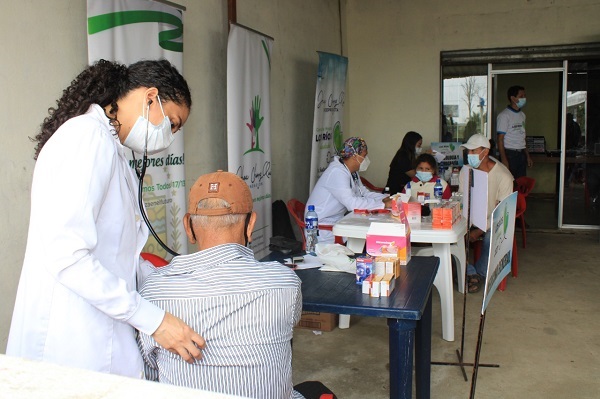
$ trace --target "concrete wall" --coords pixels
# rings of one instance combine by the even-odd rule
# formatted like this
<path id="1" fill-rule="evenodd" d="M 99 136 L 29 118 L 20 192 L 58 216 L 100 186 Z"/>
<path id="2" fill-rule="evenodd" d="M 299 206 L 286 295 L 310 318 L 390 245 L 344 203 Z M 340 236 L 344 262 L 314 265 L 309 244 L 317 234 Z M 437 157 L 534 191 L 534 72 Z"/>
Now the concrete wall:
<path id="1" fill-rule="evenodd" d="M 3 126 L 0 130 L 0 177 L 2 182 L 0 216 L 5 225 L 0 231 L 2 261 L 0 265 L 0 290 L 3 300 L 0 306 L 0 351 L 4 351 L 25 249 L 29 219 L 30 187 L 34 165 L 33 144 L 28 137 L 35 136 L 40 124 L 63 90 L 87 64 L 86 1 L 57 0 L 45 2 L 3 0 L 0 16 L 0 34 L 4 39 L 2 61 L 0 65 L 0 84 L 3 94 L 0 98 Z M 275 38 L 272 78 L 273 180 L 273 199 L 286 199 L 294 196 L 305 200 L 308 196 L 308 177 L 315 83 L 318 60 L 316 50 L 339 53 L 341 48 L 339 6 L 338 0 L 305 0 L 292 2 L 280 0 L 238 1 L 237 12 L 238 22 Z M 186 165 L 186 179 L 189 185 L 201 174 L 227 167 L 226 140 L 226 88 L 227 0 L 178 0 L 179 4 L 187 7 L 184 17 L 184 73 L 192 90 L 193 110 L 185 127 Z M 60 195 L 60 187 L 56 191 L 47 195 Z"/>
<path id="2" fill-rule="evenodd" d="M 600 41 L 600 30 L 596 22 L 600 16 L 600 2 L 584 0 L 483 1 L 479 0 L 449 1 L 345 0 L 344 22 L 347 32 L 345 39 L 349 61 L 349 81 L 347 109 L 348 121 L 346 132 L 362 135 L 368 141 L 372 164 L 364 176 L 379 186 L 385 184 L 390 162 L 407 130 L 415 130 L 423 134 L 425 146 L 439 138 L 440 90 L 440 51 L 486 48 L 595 42 Z M 532 93 L 528 89 L 528 98 Z"/>

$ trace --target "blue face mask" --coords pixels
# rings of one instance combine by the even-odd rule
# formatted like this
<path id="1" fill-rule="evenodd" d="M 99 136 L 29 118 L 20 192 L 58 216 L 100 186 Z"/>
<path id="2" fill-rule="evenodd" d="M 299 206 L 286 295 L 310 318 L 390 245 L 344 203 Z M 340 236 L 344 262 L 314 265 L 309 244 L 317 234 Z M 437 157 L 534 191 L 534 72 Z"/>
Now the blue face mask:
<path id="1" fill-rule="evenodd" d="M 431 180 L 433 176 L 432 172 L 421 171 L 417 171 L 416 173 L 416 177 L 422 182 L 427 182 Z"/>
<path id="2" fill-rule="evenodd" d="M 526 98 L 519 98 L 517 102 L 517 107 L 520 108 L 524 107 L 526 104 Z"/>
<path id="3" fill-rule="evenodd" d="M 470 166 L 476 169 L 480 166 L 482 160 L 479 158 L 479 154 L 468 154 L 468 162 Z"/>

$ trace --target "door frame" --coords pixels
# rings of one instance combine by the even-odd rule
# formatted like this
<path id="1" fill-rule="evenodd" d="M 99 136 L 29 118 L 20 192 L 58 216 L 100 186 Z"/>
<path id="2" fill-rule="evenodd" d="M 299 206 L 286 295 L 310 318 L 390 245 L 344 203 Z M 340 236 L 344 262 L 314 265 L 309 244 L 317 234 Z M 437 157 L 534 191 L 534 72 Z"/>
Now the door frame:
<path id="1" fill-rule="evenodd" d="M 576 228 L 589 229 L 594 226 L 580 225 L 567 225 L 563 224 L 564 186 L 565 163 L 566 151 L 564 150 L 566 141 L 566 115 L 567 81 L 568 61 L 564 59 L 562 67 L 555 67 L 512 69 L 494 69 L 494 64 L 488 62 L 488 86 L 487 84 L 488 109 L 486 121 L 486 136 L 492 139 L 492 127 L 493 119 L 490 110 L 494 110 L 495 106 L 493 94 L 493 78 L 498 75 L 541 73 L 552 73 L 557 72 L 562 73 L 561 113 L 560 121 L 561 127 L 560 139 L 561 145 L 561 152 L 559 165 L 559 169 L 558 212 L 557 219 L 558 229 L 567 228 Z"/>

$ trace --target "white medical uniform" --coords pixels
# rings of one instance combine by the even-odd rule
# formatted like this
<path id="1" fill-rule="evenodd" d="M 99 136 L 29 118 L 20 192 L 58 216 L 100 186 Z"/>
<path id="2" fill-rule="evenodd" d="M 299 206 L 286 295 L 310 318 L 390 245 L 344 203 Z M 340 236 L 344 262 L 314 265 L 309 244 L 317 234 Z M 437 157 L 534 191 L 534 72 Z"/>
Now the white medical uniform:
<path id="1" fill-rule="evenodd" d="M 345 165 L 341 163 L 339 157 L 335 156 L 333 161 L 329 165 L 317 182 L 307 202 L 307 210 L 309 205 L 314 205 L 318 216 L 319 224 L 332 225 L 350 211 L 357 209 L 383 209 L 385 205 L 381 200 L 389 196 L 386 194 L 376 193 L 369 190 L 363 185 L 357 173 L 353 176 Z M 334 243 L 334 237 L 331 231 L 320 230 L 318 241 L 321 243 Z"/>
<path id="2" fill-rule="evenodd" d="M 31 197 L 31 213 L 27 247 L 18 290 L 7 347 L 7 355 L 47 361 L 69 366 L 134 377 L 142 377 L 143 363 L 136 341 L 134 327 L 148 334 L 154 333 L 164 317 L 164 311 L 142 298 L 136 291 L 136 276 L 140 261 L 139 255 L 147 239 L 147 229 L 140 215 L 137 202 L 137 180 L 125 157 L 126 148 L 122 146 L 101 106 L 93 105 L 85 114 L 65 122 L 48 141 L 39 155 L 34 173 Z"/>

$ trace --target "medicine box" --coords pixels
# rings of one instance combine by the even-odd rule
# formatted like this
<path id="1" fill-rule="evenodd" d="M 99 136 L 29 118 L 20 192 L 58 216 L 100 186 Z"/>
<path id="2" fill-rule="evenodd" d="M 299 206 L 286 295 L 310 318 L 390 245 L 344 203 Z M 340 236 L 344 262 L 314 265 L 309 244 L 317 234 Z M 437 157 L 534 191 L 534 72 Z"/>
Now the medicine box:
<path id="1" fill-rule="evenodd" d="M 404 210 L 408 223 L 412 225 L 421 223 L 421 204 L 418 202 L 404 202 L 403 204 Z"/>
<path id="2" fill-rule="evenodd" d="M 356 258 L 356 284 L 362 284 L 363 280 L 373 273 L 374 263 L 374 259 L 370 256 L 360 256 Z"/>
<path id="3" fill-rule="evenodd" d="M 405 223 L 386 223 L 372 222 L 368 230 L 366 237 L 366 249 L 368 254 L 372 256 L 395 257 L 399 259 L 401 264 L 405 265 L 409 262 L 411 249 L 410 240 L 410 230 Z M 357 259 L 357 270 L 358 268 L 358 257 Z"/>
<path id="4" fill-rule="evenodd" d="M 393 274 L 388 274 L 384 275 L 380 282 L 380 295 L 384 297 L 389 296 L 395 287 L 395 280 L 396 280 Z"/>
<path id="5" fill-rule="evenodd" d="M 443 203 L 439 206 L 432 209 L 432 227 L 438 229 L 452 229 L 453 224 L 461 217 L 460 203 L 457 201 L 448 201 Z"/>

